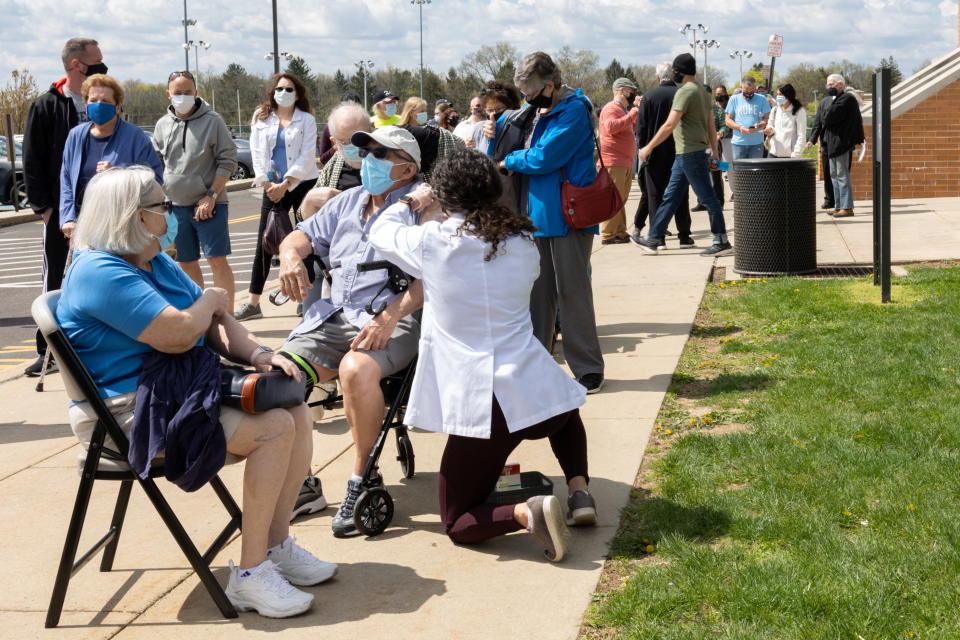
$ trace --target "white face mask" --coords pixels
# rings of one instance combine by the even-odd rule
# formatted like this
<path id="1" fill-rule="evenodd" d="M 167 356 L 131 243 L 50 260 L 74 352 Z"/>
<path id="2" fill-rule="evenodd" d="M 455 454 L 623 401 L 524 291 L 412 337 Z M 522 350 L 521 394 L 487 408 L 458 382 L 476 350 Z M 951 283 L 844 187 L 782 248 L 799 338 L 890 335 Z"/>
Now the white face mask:
<path id="1" fill-rule="evenodd" d="M 289 92 L 282 90 L 275 90 L 274 94 L 274 98 L 277 104 L 281 107 L 289 107 L 294 105 L 296 101 L 296 92 Z"/>
<path id="2" fill-rule="evenodd" d="M 189 113 L 193 109 L 195 102 L 195 96 L 189 95 L 171 95 L 171 103 L 176 113 L 184 115 Z"/>

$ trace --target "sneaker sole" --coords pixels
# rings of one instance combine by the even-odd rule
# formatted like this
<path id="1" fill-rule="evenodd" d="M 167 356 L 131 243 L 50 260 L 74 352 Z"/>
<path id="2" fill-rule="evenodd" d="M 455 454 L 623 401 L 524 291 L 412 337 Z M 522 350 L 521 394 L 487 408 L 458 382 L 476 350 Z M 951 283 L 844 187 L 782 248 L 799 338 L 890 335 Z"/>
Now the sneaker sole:
<path id="1" fill-rule="evenodd" d="M 543 502 L 543 515 L 545 523 L 555 551 L 553 557 L 549 556 L 547 550 L 544 551 L 545 557 L 552 562 L 558 562 L 562 560 L 566 552 L 567 543 L 570 537 L 570 532 L 565 522 L 565 518 L 562 512 L 559 501 L 553 496 L 551 496 Z"/>
<path id="2" fill-rule="evenodd" d="M 299 581 L 286 575 L 283 577 L 291 584 L 298 587 L 302 586 L 304 587 L 315 586 L 327 582 L 336 576 L 339 568 L 335 567 L 331 574 L 314 581 Z"/>
<path id="3" fill-rule="evenodd" d="M 604 379 L 596 388 L 586 390 L 586 394 L 589 395 L 598 393 L 603 388 L 605 381 Z"/>
<path id="4" fill-rule="evenodd" d="M 287 618 L 302 614 L 310 609 L 313 605 L 313 597 L 303 606 L 292 607 L 284 610 L 259 607 L 256 603 L 253 603 L 228 594 L 228 598 L 236 610 L 243 612 L 254 611 L 262 616 L 272 618 Z"/>
<path id="5" fill-rule="evenodd" d="M 291 517 L 291 521 L 302 515 L 307 515 L 318 512 L 325 509 L 328 505 L 325 497 L 321 496 L 316 499 L 300 506 L 295 509 Z"/>
<path id="6" fill-rule="evenodd" d="M 596 524 L 597 520 L 597 516 L 596 509 L 592 507 L 584 507 L 573 511 L 567 518 L 566 523 L 571 526 L 591 526 Z"/>
<path id="7" fill-rule="evenodd" d="M 730 248 L 725 250 L 714 253 L 708 254 L 701 253 L 700 255 L 708 258 L 721 257 L 735 254 L 734 253 L 734 248 Z"/>
<path id="8" fill-rule="evenodd" d="M 262 313 L 260 314 L 256 314 L 248 316 L 241 318 L 234 318 L 237 320 L 241 322 L 245 321 L 258 319 L 262 319 L 263 317 Z"/>

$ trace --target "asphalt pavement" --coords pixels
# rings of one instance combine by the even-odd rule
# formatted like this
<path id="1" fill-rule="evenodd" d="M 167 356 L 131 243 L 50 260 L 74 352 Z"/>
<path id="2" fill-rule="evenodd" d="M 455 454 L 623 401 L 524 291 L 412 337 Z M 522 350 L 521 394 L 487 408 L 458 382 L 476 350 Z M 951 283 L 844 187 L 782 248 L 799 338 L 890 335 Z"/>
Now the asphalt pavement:
<path id="1" fill-rule="evenodd" d="M 37 220 L 0 229 L 0 370 L 23 366 L 35 358 L 35 326 L 30 315 L 30 306 L 41 290 L 42 248 L 41 224 Z M 239 292 L 243 292 L 249 284 L 251 267 L 254 257 L 261 196 L 259 190 L 234 192 L 230 194 L 230 226 L 232 253 L 228 261 L 233 269 Z M 212 284 L 211 272 L 202 259 L 202 268 L 207 286 Z"/>

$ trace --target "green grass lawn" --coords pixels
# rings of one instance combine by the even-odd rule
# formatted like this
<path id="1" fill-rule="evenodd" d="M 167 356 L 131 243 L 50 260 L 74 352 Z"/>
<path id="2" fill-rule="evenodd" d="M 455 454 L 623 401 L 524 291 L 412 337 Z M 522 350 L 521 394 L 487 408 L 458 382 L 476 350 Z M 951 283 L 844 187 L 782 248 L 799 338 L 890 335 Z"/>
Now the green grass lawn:
<path id="1" fill-rule="evenodd" d="M 879 290 L 865 280 L 827 281 L 784 279 L 710 285 L 696 326 L 674 378 L 604 574 L 581 633 L 581 638 L 705 639 L 831 639 L 960 638 L 960 267 L 914 269 L 892 287 L 895 304 L 879 306 Z"/>

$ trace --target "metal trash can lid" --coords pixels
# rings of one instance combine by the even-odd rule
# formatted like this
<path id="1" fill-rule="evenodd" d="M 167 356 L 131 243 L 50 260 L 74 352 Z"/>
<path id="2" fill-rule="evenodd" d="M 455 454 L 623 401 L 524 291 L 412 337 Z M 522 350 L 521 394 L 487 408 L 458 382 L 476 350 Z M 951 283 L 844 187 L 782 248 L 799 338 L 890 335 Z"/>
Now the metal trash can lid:
<path id="1" fill-rule="evenodd" d="M 764 169 L 771 168 L 780 168 L 791 165 L 795 166 L 810 165 L 815 164 L 815 159 L 809 158 L 754 158 L 750 159 L 733 159 L 732 166 L 737 169 L 742 170 Z"/>

